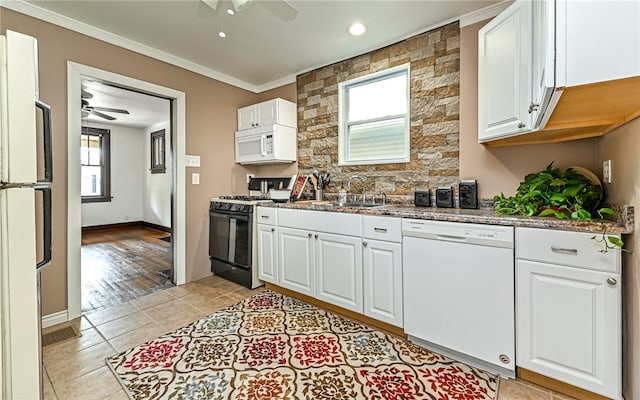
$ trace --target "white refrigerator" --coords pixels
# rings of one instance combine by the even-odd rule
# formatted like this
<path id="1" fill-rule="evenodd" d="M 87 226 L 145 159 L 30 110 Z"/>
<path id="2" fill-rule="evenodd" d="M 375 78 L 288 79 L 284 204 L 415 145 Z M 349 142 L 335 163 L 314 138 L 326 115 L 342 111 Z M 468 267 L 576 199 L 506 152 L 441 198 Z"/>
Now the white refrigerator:
<path id="1" fill-rule="evenodd" d="M 51 261 L 51 201 L 50 184 L 52 180 L 51 115 L 49 107 L 38 99 L 37 41 L 32 37 L 7 30 L 5 35 L 0 37 L 0 298 L 1 360 L 0 371 L 1 399 L 39 399 L 42 394 L 40 327 L 39 271 Z M 42 260 L 38 260 L 38 253 L 42 253 Z"/>

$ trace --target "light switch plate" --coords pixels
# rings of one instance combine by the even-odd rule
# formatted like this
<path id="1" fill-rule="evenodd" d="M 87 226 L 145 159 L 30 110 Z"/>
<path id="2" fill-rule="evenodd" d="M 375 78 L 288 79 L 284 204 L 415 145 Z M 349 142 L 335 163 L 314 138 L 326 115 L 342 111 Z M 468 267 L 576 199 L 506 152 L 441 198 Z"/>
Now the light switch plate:
<path id="1" fill-rule="evenodd" d="M 195 185 L 199 185 L 200 181 L 200 178 L 199 173 L 192 173 L 192 184 Z"/>
<path id="2" fill-rule="evenodd" d="M 200 156 L 196 155 L 186 155 L 186 167 L 200 167 Z"/>
<path id="3" fill-rule="evenodd" d="M 607 161 L 603 161 L 603 175 L 602 173 L 604 183 L 612 183 L 612 161 L 610 160 L 605 160 Z"/>

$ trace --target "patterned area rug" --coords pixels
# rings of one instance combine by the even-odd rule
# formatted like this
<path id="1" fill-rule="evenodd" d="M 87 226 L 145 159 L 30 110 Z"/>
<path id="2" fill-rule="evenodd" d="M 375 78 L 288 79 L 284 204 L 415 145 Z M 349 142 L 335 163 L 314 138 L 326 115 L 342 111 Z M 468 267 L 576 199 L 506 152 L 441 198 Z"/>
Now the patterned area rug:
<path id="1" fill-rule="evenodd" d="M 495 399 L 498 377 L 413 345 L 408 342 L 283 295 L 267 290 L 245 300 L 158 338 L 107 359 L 107 363 L 132 399 L 227 399 L 250 400 L 285 399 L 323 399 L 332 400 L 363 399 L 407 400 L 418 399 L 467 400 Z"/>

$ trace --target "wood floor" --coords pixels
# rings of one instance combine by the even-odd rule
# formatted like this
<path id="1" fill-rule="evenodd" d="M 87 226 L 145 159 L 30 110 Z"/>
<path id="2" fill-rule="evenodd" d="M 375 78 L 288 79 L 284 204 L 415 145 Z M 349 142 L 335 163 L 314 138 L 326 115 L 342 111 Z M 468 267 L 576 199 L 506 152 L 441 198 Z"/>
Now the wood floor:
<path id="1" fill-rule="evenodd" d="M 159 274 L 159 271 L 169 269 L 171 261 L 171 244 L 159 239 L 170 234 L 145 227 L 134 226 L 109 229 L 83 233 L 81 250 L 82 276 L 82 312 L 86 312 L 123 303 L 148 294 L 158 290 L 174 286 L 169 279 Z"/>

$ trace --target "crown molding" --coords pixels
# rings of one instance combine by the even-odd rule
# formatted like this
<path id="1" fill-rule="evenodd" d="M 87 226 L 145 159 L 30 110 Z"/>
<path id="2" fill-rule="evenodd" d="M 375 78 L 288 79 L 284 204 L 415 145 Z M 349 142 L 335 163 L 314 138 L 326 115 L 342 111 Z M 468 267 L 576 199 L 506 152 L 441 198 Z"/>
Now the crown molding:
<path id="1" fill-rule="evenodd" d="M 497 15 L 513 3 L 513 0 L 503 0 L 503 1 L 475 11 L 465 14 L 460 17 L 460 28 L 483 21 L 487 19 L 495 17 Z"/>
<path id="2" fill-rule="evenodd" d="M 212 69 L 154 48 L 109 32 L 43 8 L 27 2 L 23 0 L 1 0 L 0 6 L 53 24 L 126 49 L 155 59 L 207 77 L 256 93 L 260 92 L 259 87 Z M 272 83 L 270 83 L 262 86 L 268 86 Z"/>

